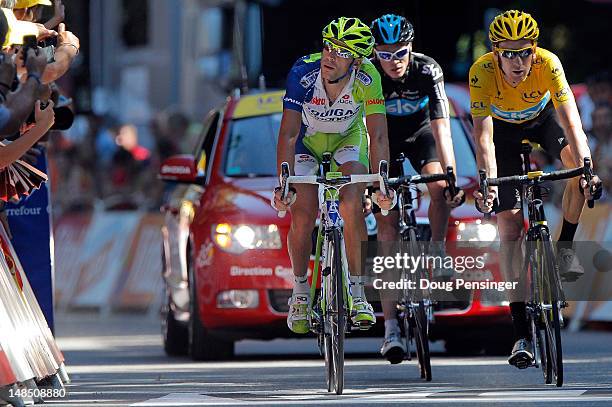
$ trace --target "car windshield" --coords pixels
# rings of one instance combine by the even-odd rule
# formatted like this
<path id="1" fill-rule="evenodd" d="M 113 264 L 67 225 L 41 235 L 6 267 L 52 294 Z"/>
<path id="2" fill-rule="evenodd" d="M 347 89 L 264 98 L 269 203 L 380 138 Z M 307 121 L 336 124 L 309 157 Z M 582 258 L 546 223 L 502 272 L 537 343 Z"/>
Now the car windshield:
<path id="1" fill-rule="evenodd" d="M 276 176 L 276 145 L 282 114 L 276 114 L 251 117 L 232 121 L 225 163 L 225 175 L 233 177 L 253 177 Z"/>
<path id="2" fill-rule="evenodd" d="M 276 176 L 276 146 L 282 113 L 232 120 L 225 164 L 225 175 L 232 177 L 251 177 Z M 457 176 L 476 176 L 477 168 L 473 152 L 468 140 L 468 135 L 458 118 L 454 117 L 450 119 L 452 136 L 457 166 Z M 407 159 L 405 165 L 406 174 L 417 174 Z"/>
<path id="3" fill-rule="evenodd" d="M 469 135 L 466 131 L 457 117 L 451 117 L 450 121 L 451 127 L 451 133 L 453 144 L 457 169 L 456 171 L 457 176 L 470 177 L 474 177 L 477 173 L 477 167 L 473 151 L 468 139 Z M 404 167 L 407 175 L 415 175 L 416 173 L 409 160 L 406 160 Z"/>

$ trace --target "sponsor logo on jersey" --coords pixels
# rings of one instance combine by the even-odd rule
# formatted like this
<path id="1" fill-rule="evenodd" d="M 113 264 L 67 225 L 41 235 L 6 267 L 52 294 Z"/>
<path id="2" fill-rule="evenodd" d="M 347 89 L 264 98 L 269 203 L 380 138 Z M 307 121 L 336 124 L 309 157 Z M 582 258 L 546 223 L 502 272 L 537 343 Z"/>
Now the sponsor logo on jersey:
<path id="1" fill-rule="evenodd" d="M 480 81 L 479 80 L 478 76 L 474 75 L 471 79 L 470 77 L 470 86 L 476 88 L 480 88 L 482 87 L 476 84 Z"/>
<path id="2" fill-rule="evenodd" d="M 299 154 L 297 158 L 297 163 L 304 163 L 309 162 L 313 163 L 316 161 L 314 157 L 306 154 Z"/>
<path id="3" fill-rule="evenodd" d="M 484 102 L 480 101 L 476 101 L 471 103 L 471 108 L 474 109 L 484 109 L 485 107 L 485 106 Z"/>
<path id="4" fill-rule="evenodd" d="M 350 94 L 346 94 L 337 100 L 337 103 L 344 104 L 350 104 L 353 102 Z"/>
<path id="5" fill-rule="evenodd" d="M 341 121 L 346 120 L 354 116 L 357 112 L 350 109 L 336 108 L 323 111 L 319 111 L 311 109 L 309 109 L 309 112 L 315 119 L 323 121 Z"/>
<path id="6" fill-rule="evenodd" d="M 565 87 L 564 88 L 557 92 L 555 92 L 555 98 L 558 100 L 560 100 L 566 97 L 569 93 L 569 88 Z"/>
<path id="7" fill-rule="evenodd" d="M 286 97 L 283 98 L 284 102 L 296 104 L 302 107 L 303 103 L 296 100 L 292 98 Z"/>
<path id="8" fill-rule="evenodd" d="M 527 102 L 532 103 L 534 103 L 543 96 L 542 92 L 538 90 L 533 90 L 535 91 L 527 92 L 523 92 L 522 95 L 522 99 Z"/>
<path id="9" fill-rule="evenodd" d="M 419 99 L 414 100 L 404 99 L 394 99 L 385 101 L 386 110 L 389 115 L 396 116 L 405 116 L 413 114 L 421 110 L 427 105 L 429 101 L 429 96 L 424 97 Z"/>
<path id="10" fill-rule="evenodd" d="M 544 108 L 550 99 L 550 92 L 547 91 L 539 102 L 533 106 L 523 110 L 517 111 L 506 111 L 502 110 L 498 107 L 492 104 L 491 109 L 492 114 L 496 117 L 508 121 L 520 121 L 531 120 L 538 116 L 539 114 Z"/>
<path id="11" fill-rule="evenodd" d="M 304 88 L 308 88 L 309 87 L 314 83 L 319 72 L 319 68 L 305 75 L 301 78 L 300 83 Z"/>
<path id="12" fill-rule="evenodd" d="M 315 105 L 325 105 L 325 99 L 323 98 L 318 97 L 314 96 L 310 101 L 309 103 Z"/>
<path id="13" fill-rule="evenodd" d="M 366 105 L 381 105 L 385 103 L 385 100 L 383 99 L 369 99 L 366 101 Z"/>
<path id="14" fill-rule="evenodd" d="M 484 69 L 490 71 L 494 70 L 493 62 L 487 62 L 482 65 Z"/>
<path id="15" fill-rule="evenodd" d="M 433 79 L 436 80 L 442 77 L 443 74 L 441 68 L 437 66 L 434 64 L 427 64 L 423 66 L 422 72 L 423 74 L 432 76 Z"/>
<path id="16" fill-rule="evenodd" d="M 560 67 L 553 67 L 551 70 L 551 71 L 553 78 L 555 78 L 562 74 L 562 71 Z"/>
<path id="17" fill-rule="evenodd" d="M 372 77 L 366 73 L 362 71 L 359 71 L 357 74 L 356 78 L 366 86 L 369 86 L 372 82 Z"/>

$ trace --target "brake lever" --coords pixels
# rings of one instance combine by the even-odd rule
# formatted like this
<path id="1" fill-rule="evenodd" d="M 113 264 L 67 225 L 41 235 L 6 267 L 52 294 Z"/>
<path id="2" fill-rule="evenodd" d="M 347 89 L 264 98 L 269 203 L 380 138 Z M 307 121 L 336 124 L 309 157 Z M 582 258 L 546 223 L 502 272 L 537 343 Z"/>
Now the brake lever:
<path id="1" fill-rule="evenodd" d="M 584 168 L 583 166 L 584 173 L 584 177 L 590 192 L 591 196 L 595 193 L 594 186 L 590 184 L 594 174 L 592 168 L 591 161 L 589 157 L 585 157 L 584 160 Z M 588 208 L 594 208 L 594 199 L 588 199 L 587 204 Z"/>
<path id="2" fill-rule="evenodd" d="M 388 171 L 388 164 L 386 160 L 381 160 L 379 164 L 379 169 L 380 187 L 381 191 L 385 197 L 389 198 Z M 389 211 L 381 208 L 381 213 L 383 216 L 387 216 Z"/>
<path id="3" fill-rule="evenodd" d="M 288 194 L 289 190 L 288 178 L 289 176 L 289 165 L 286 161 L 281 164 L 280 189 L 281 187 L 281 200 L 284 201 Z M 278 211 L 277 215 L 280 218 L 284 218 L 286 214 L 286 211 Z"/>
<path id="4" fill-rule="evenodd" d="M 488 183 L 486 170 L 482 169 L 479 172 L 480 187 L 480 191 L 483 196 L 483 203 L 486 198 L 486 196 L 488 193 Z M 476 209 L 484 215 L 484 219 L 488 222 L 491 218 L 491 213 L 489 212 L 485 212 L 477 205 L 476 204 Z"/>

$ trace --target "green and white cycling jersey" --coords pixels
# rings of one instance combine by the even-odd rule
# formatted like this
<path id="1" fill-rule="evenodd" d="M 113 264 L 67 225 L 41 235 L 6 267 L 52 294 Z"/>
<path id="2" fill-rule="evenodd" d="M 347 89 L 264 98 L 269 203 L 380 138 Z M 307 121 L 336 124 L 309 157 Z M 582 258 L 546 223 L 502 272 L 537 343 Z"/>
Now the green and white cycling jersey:
<path id="1" fill-rule="evenodd" d="M 324 88 L 320 70 L 321 54 L 317 53 L 301 58 L 292 67 L 287 80 L 287 89 L 283 101 L 284 108 L 300 112 L 302 116 L 302 128 L 296 145 L 295 168 L 296 175 L 315 174 L 323 153 L 327 151 L 334 153 L 332 167 L 336 168 L 346 162 L 357 161 L 369 168 L 367 132 L 364 120 L 365 116 L 377 113 L 386 114 L 379 73 L 369 60 L 364 59 L 358 70 L 352 70 L 349 80 L 334 102 L 331 104 Z"/>

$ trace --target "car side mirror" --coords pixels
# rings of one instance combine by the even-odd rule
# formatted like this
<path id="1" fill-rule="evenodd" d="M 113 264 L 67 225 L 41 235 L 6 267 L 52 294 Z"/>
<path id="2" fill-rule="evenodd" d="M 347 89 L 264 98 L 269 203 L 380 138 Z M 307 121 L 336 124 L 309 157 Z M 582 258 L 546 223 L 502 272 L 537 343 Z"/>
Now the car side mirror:
<path id="1" fill-rule="evenodd" d="M 162 162 L 158 175 L 161 180 L 168 182 L 173 182 L 193 184 L 197 183 L 201 183 L 204 179 L 203 175 L 198 173 L 194 156 L 189 154 L 184 154 L 180 155 L 175 155 L 168 158 Z"/>

